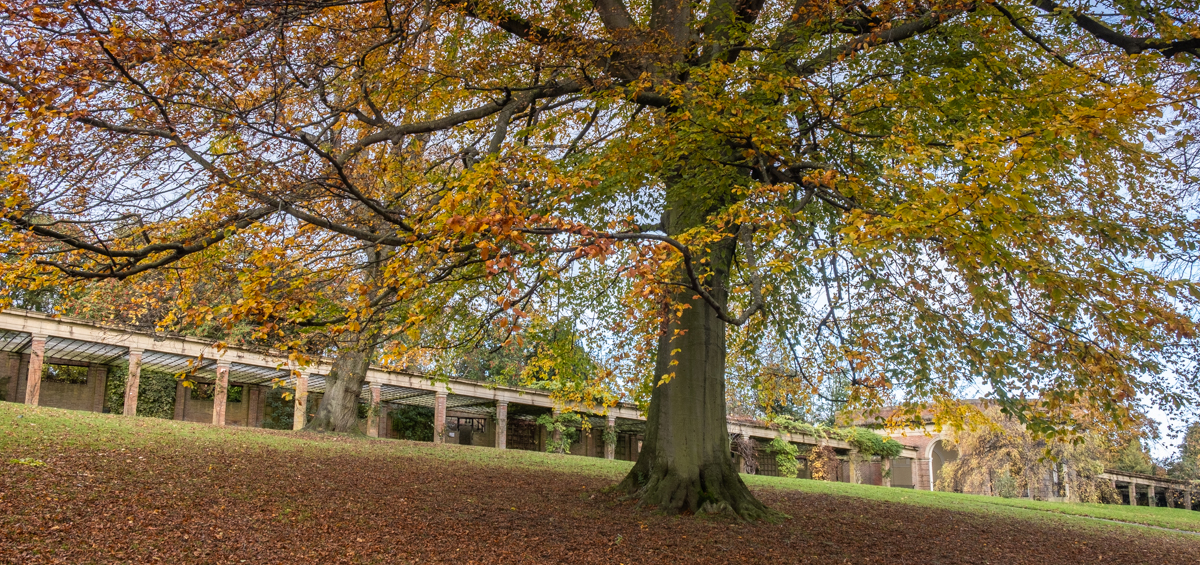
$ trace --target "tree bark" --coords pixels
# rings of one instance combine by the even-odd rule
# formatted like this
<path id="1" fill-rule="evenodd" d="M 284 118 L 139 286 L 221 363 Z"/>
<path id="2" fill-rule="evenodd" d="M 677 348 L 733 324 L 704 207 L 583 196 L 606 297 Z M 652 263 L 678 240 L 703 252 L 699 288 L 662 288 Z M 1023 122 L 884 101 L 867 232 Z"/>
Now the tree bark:
<path id="1" fill-rule="evenodd" d="M 325 391 L 314 418 L 303 428 L 308 431 L 347 433 L 361 433 L 358 428 L 358 406 L 367 371 L 375 348 L 374 340 L 367 337 L 362 337 L 340 347 L 329 375 L 325 378 Z"/>
<path id="2" fill-rule="evenodd" d="M 654 387 L 647 415 L 646 434 L 642 449 L 633 468 L 618 488 L 639 500 L 641 505 L 675 513 L 732 513 L 744 519 L 768 518 L 774 514 L 754 497 L 741 479 L 731 456 L 726 417 L 725 375 L 726 349 L 726 325 L 712 308 L 688 288 L 673 296 L 673 303 L 688 306 L 677 320 L 670 321 L 658 342 L 655 378 L 674 373 L 668 382 Z M 704 273 L 704 283 L 718 303 L 725 304 L 728 298 L 727 286 L 736 240 L 732 236 L 711 247 Z M 681 233 L 700 219 L 693 208 L 683 214 L 668 213 L 667 233 Z M 673 210 L 689 210 L 674 205 Z"/>

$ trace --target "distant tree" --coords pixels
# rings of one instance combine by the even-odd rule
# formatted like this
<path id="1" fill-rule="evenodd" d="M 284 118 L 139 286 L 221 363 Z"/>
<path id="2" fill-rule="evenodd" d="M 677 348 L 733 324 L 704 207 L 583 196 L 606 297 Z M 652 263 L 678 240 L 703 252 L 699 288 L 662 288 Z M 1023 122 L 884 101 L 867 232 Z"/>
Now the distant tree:
<path id="1" fill-rule="evenodd" d="M 1200 421 L 1189 425 L 1186 430 L 1175 453 L 1163 463 L 1169 477 L 1185 480 L 1200 480 Z"/>
<path id="2" fill-rule="evenodd" d="M 1152 458 L 1140 439 L 1132 437 L 1129 441 L 1112 449 L 1111 458 L 1108 465 L 1115 470 L 1148 475 L 1155 474 L 1156 467 Z"/>
<path id="3" fill-rule="evenodd" d="M 1085 502 L 1115 502 L 1120 500 L 1109 483 L 1098 478 L 1106 468 L 1108 448 L 1104 435 L 1086 432 L 1075 437 L 1073 441 L 1049 441 L 1032 435 L 1017 418 L 1004 414 L 996 406 L 981 411 L 984 417 L 973 422 L 975 427 L 954 432 L 952 443 L 960 454 L 956 460 L 945 463 L 938 481 L 939 489 L 995 496 L 1040 498 L 1046 496 L 1067 496 Z"/>

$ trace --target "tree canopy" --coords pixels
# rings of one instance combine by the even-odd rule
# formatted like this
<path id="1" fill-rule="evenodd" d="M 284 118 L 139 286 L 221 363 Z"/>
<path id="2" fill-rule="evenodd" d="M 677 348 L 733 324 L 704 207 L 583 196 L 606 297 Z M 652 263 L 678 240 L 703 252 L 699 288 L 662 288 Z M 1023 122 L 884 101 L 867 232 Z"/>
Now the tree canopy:
<path id="1" fill-rule="evenodd" d="M 266 336 L 300 326 L 384 346 L 380 359 L 437 362 L 439 353 L 496 332 L 517 340 L 535 311 L 591 326 L 605 377 L 592 382 L 597 391 L 623 390 L 648 403 L 649 430 L 643 453 L 625 486 L 647 504 L 680 510 L 727 509 L 749 518 L 763 512 L 732 472 L 724 428 L 726 363 L 751 379 L 766 400 L 803 397 L 840 378 L 852 407 L 905 402 L 896 424 L 933 402 L 942 421 L 960 422 L 967 410 L 952 400 L 965 386 L 983 386 L 1005 408 L 1043 437 L 1075 433 L 1083 412 L 1117 425 L 1130 422 L 1139 394 L 1177 411 L 1197 402 L 1195 287 L 1187 271 L 1198 253 L 1194 157 L 1200 20 L 1191 4 L 1170 0 L 1094 2 L 715 0 L 489 2 L 485 0 L 87 1 L 71 3 L 25 2 L 1 7 L 0 110 L 4 113 L 0 276 L 9 295 L 92 278 L 139 279 L 161 271 L 164 285 L 225 272 L 239 284 L 236 300 L 217 305 L 176 297 L 178 322 L 253 320 Z"/>

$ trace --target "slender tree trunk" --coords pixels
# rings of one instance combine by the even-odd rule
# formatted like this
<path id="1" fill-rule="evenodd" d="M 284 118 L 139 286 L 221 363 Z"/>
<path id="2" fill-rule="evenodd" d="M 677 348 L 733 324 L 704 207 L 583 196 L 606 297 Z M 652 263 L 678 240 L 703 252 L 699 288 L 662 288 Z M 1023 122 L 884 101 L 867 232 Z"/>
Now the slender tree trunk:
<path id="1" fill-rule="evenodd" d="M 646 436 L 636 464 L 619 487 L 646 506 L 656 507 L 663 512 L 731 512 L 745 519 L 758 519 L 770 516 L 771 512 L 752 495 L 741 479 L 731 456 L 726 419 L 725 372 L 726 352 L 726 325 L 711 307 L 690 290 L 684 290 L 673 297 L 674 303 L 688 305 L 679 318 L 668 325 L 658 343 L 656 377 L 674 373 L 668 382 L 653 388 L 646 426 Z M 731 236 L 723 242 L 712 246 L 705 275 L 705 285 L 719 302 L 725 303 L 728 297 L 727 286 L 735 243 Z M 695 223 L 679 214 L 668 215 L 668 233 L 679 233 Z"/>
<path id="2" fill-rule="evenodd" d="M 360 337 L 354 341 L 340 347 L 332 368 L 325 382 L 325 391 L 315 416 L 303 429 L 310 431 L 348 433 L 360 433 L 357 426 L 360 397 L 368 368 L 375 349 L 374 340 L 369 337 Z"/>

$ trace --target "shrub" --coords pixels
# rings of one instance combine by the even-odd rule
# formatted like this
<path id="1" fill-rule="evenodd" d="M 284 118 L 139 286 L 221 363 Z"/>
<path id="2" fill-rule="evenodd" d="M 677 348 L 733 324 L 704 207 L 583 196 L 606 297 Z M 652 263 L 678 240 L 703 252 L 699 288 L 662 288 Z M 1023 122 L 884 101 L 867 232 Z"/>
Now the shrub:
<path id="1" fill-rule="evenodd" d="M 434 438 L 433 424 L 435 412 L 432 408 L 406 405 L 391 409 L 391 427 L 398 435 L 399 439 L 414 441 L 432 442 Z"/>
<path id="2" fill-rule="evenodd" d="M 268 429 L 287 430 L 293 429 L 295 408 L 294 397 L 289 400 L 288 396 L 294 395 L 294 390 L 280 387 L 278 388 L 270 388 L 266 394 L 263 427 Z"/>

